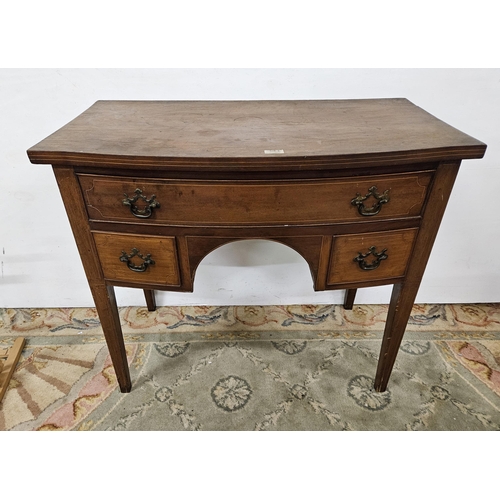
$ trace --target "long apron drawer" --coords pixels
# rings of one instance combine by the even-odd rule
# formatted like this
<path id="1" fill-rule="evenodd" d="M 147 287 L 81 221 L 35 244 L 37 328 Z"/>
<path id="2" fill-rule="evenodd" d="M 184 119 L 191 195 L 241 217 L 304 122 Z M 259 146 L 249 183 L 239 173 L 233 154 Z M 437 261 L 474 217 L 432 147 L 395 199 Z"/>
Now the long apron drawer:
<path id="1" fill-rule="evenodd" d="M 90 220 L 176 225 L 233 225 L 244 224 L 267 225 L 299 225 L 322 224 L 412 217 L 420 215 L 432 175 L 431 170 L 415 173 L 335 179 L 284 181 L 193 181 L 136 179 L 87 175 L 78 175 L 85 199 Z"/>

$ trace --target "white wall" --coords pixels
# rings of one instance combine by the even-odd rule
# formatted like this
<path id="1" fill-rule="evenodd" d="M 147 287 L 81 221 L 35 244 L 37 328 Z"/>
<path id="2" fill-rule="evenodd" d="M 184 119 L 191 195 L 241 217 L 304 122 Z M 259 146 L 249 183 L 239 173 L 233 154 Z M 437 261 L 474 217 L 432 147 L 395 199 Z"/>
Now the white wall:
<path id="1" fill-rule="evenodd" d="M 404 97 L 457 128 L 488 144 L 483 160 L 467 160 L 463 163 L 417 298 L 419 303 L 500 302 L 500 259 L 496 253 L 500 245 L 500 211 L 498 207 L 500 172 L 500 70 L 344 69 L 296 70 L 187 70 L 87 70 L 12 70 L 2 69 L 0 73 L 0 260 L 0 307 L 42 307 L 89 306 L 93 304 L 73 238 L 50 166 L 31 165 L 26 154 L 27 149 L 72 119 L 99 99 L 314 99 Z M 194 294 L 158 293 L 159 305 L 341 303 L 342 292 L 314 292 L 307 264 L 291 250 L 281 245 L 260 241 L 235 243 L 219 249 L 205 259 L 197 271 Z M 385 303 L 389 300 L 390 286 L 359 290 L 357 301 L 361 303 Z M 119 305 L 142 305 L 143 301 L 141 290 L 116 288 Z"/>

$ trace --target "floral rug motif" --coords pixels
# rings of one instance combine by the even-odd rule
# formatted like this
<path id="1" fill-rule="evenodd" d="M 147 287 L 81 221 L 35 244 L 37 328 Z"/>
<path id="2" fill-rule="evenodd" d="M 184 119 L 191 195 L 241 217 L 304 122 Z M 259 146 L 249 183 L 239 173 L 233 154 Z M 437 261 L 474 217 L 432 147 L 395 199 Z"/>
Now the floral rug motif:
<path id="1" fill-rule="evenodd" d="M 500 305 L 496 304 L 415 305 L 386 393 L 375 393 L 372 388 L 388 306 L 358 305 L 348 312 L 339 305 L 190 307 L 160 307 L 154 313 L 140 307 L 121 308 L 120 312 L 133 384 L 131 394 L 120 393 L 95 309 L 0 309 L 0 346 L 10 345 L 17 336 L 25 336 L 27 343 L 0 408 L 0 430 L 500 430 Z"/>

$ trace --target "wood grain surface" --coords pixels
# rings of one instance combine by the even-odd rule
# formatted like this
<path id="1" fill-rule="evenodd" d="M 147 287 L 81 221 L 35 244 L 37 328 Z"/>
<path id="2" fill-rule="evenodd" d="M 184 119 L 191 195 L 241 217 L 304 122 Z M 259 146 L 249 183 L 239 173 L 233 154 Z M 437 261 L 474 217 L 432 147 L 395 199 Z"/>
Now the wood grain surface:
<path id="1" fill-rule="evenodd" d="M 28 150 L 29 159 L 34 163 L 77 165 L 92 165 L 105 162 L 108 167 L 115 166 L 140 165 L 154 167 L 169 166 L 219 168 L 246 160 L 240 167 L 245 170 L 257 169 L 271 165 L 277 168 L 304 168 L 303 159 L 317 168 L 326 168 L 336 164 L 345 165 L 366 164 L 366 154 L 373 165 L 374 160 L 403 162 L 448 159 L 478 158 L 483 156 L 486 146 L 481 142 L 450 126 L 403 98 L 391 99 L 280 101 L 98 101 L 85 112 L 53 134 Z"/>

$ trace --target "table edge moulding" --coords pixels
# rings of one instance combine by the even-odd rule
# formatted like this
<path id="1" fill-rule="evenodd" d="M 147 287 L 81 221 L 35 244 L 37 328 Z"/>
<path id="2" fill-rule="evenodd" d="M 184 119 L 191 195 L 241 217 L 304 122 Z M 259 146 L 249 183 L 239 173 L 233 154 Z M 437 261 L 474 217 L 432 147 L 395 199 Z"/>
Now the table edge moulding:
<path id="1" fill-rule="evenodd" d="M 99 101 L 69 123 L 27 151 L 31 163 L 52 165 L 96 306 L 121 391 L 129 392 L 132 386 L 114 290 L 115 286 L 143 288 L 148 309 L 155 310 L 154 290 L 193 292 L 196 268 L 207 254 L 223 244 L 245 239 L 269 239 L 286 245 L 297 251 L 309 264 L 315 291 L 346 289 L 344 307 L 352 309 L 357 288 L 393 284 L 392 292 L 374 384 L 375 391 L 385 391 L 428 259 L 462 160 L 483 158 L 487 145 L 445 123 L 403 98 L 388 99 L 257 101 Z"/>

